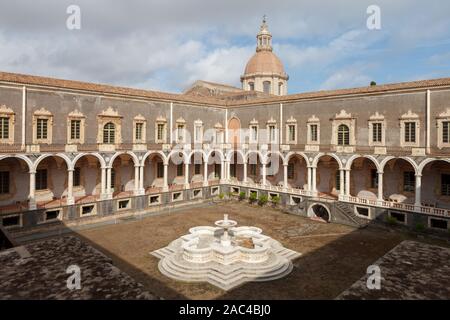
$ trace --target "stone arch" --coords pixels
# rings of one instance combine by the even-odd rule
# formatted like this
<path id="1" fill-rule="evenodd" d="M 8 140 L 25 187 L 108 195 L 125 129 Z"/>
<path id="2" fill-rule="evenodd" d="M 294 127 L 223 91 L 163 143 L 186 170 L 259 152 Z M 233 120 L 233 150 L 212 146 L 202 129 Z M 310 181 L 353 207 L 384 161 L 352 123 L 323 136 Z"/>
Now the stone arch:
<path id="1" fill-rule="evenodd" d="M 173 156 L 176 155 L 178 156 L 179 154 L 183 155 L 181 156 L 182 160 L 182 163 L 187 163 L 189 162 L 189 158 L 185 151 L 179 150 L 173 150 L 168 154 L 167 159 L 167 165 L 171 159 L 173 164 L 177 164 L 172 159 Z"/>
<path id="2" fill-rule="evenodd" d="M 415 174 L 418 174 L 419 172 L 417 163 L 412 159 L 408 157 L 388 157 L 384 159 L 383 160 L 380 164 L 380 168 L 381 168 L 383 172 L 386 165 L 386 164 L 392 160 L 397 159 L 401 159 L 406 161 L 411 164 L 415 172 Z"/>
<path id="3" fill-rule="evenodd" d="M 318 163 L 322 157 L 327 156 L 329 156 L 335 159 L 338 164 L 339 168 L 339 169 L 343 169 L 343 165 L 341 160 L 336 154 L 332 153 L 320 153 L 316 155 L 316 156 L 313 160 L 311 164 L 313 167 L 317 167 Z"/>
<path id="4" fill-rule="evenodd" d="M 285 157 L 285 159 L 284 164 L 286 165 L 288 164 L 290 159 L 295 156 L 299 156 L 303 158 L 307 166 L 309 166 L 309 160 L 306 154 L 302 152 L 289 152 Z"/>
<path id="5" fill-rule="evenodd" d="M 39 164 L 45 159 L 49 157 L 57 157 L 62 158 L 65 162 L 67 166 L 68 170 L 74 169 L 73 168 L 73 167 L 71 159 L 66 155 L 62 153 L 57 153 L 59 154 L 44 154 L 38 157 L 34 163 L 31 170 L 35 172 Z"/>
<path id="6" fill-rule="evenodd" d="M 314 203 L 309 206 L 307 213 L 308 217 L 315 217 L 320 218 L 326 222 L 330 222 L 331 220 L 331 213 L 329 208 L 325 205 L 321 203 Z"/>
<path id="7" fill-rule="evenodd" d="M 366 155 L 354 154 L 356 155 L 352 155 L 347 161 L 345 165 L 345 169 L 350 170 L 354 161 L 359 158 L 365 158 L 370 160 L 376 167 L 379 173 L 380 172 L 382 171 L 382 166 L 381 168 L 380 164 L 374 156 L 370 155 Z"/>
<path id="8" fill-rule="evenodd" d="M 205 162 L 207 159 L 207 155 L 203 150 L 199 150 L 200 149 L 196 150 L 192 150 L 189 154 L 187 158 L 188 159 L 188 163 L 190 164 L 192 163 L 191 160 L 192 156 L 194 156 L 196 154 L 201 154 L 202 156 L 202 162 Z"/>
<path id="9" fill-rule="evenodd" d="M 133 160 L 133 162 L 135 166 L 139 166 L 140 164 L 140 162 L 137 156 L 134 152 L 128 151 L 124 152 L 116 152 L 110 159 L 107 165 L 111 167 L 118 156 L 123 155 L 129 155 Z"/>
<path id="10" fill-rule="evenodd" d="M 161 151 L 149 151 L 147 152 L 146 152 L 141 161 L 141 164 L 142 166 L 145 165 L 145 161 L 146 161 L 148 157 L 152 156 L 154 154 L 158 154 L 161 158 L 164 161 L 162 162 L 167 164 L 168 160 L 165 154 Z"/>
<path id="11" fill-rule="evenodd" d="M 72 167 L 74 168 L 78 160 L 85 156 L 92 156 L 97 158 L 102 168 L 106 167 L 106 162 L 104 158 L 99 154 L 97 153 L 78 153 L 72 161 Z"/>
<path id="12" fill-rule="evenodd" d="M 1 156 L 0 157 L 0 161 L 10 158 L 15 158 L 23 160 L 28 166 L 29 171 L 32 171 L 34 167 L 33 162 L 27 157 L 23 155 L 3 155 Z"/>
<path id="13" fill-rule="evenodd" d="M 224 161 L 225 159 L 223 152 L 220 150 L 212 150 L 207 153 L 207 158 L 206 158 L 208 163 L 210 163 L 210 159 L 213 153 L 219 155 L 221 161 Z"/>
<path id="14" fill-rule="evenodd" d="M 418 174 L 422 175 L 423 169 L 429 164 L 438 161 L 443 161 L 449 163 L 450 163 L 450 159 L 446 158 L 427 158 L 419 164 L 417 170 Z"/>
<path id="15" fill-rule="evenodd" d="M 260 162 L 262 163 L 266 163 L 266 158 L 262 153 L 261 151 L 255 150 L 249 150 L 245 155 L 245 159 L 246 163 L 249 163 L 249 158 L 251 154 L 256 153 L 258 157 Z"/>
<path id="16" fill-rule="evenodd" d="M 226 159 L 227 161 L 231 161 L 231 159 L 234 153 L 236 153 L 240 156 L 244 163 L 246 162 L 246 157 L 244 153 L 241 150 L 237 149 L 231 149 L 233 150 L 229 150 L 226 155 Z"/>

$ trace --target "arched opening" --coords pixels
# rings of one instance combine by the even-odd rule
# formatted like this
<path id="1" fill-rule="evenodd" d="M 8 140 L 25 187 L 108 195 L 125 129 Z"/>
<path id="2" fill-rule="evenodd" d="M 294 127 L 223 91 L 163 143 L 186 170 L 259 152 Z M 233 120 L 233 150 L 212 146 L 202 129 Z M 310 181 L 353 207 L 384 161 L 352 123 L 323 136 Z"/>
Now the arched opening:
<path id="1" fill-rule="evenodd" d="M 256 152 L 250 152 L 247 157 L 247 181 L 253 183 L 261 183 L 262 181 L 262 160 L 260 155 Z"/>
<path id="2" fill-rule="evenodd" d="M 345 189 L 345 186 L 341 186 L 341 183 L 339 165 L 336 159 L 329 155 L 325 155 L 320 157 L 317 165 L 316 180 L 316 187 L 318 192 L 320 196 L 335 199 L 338 197 L 341 187 Z"/>
<path id="3" fill-rule="evenodd" d="M 300 154 L 294 154 L 289 157 L 288 162 L 287 173 L 288 183 L 288 187 L 295 188 L 301 188 L 306 190 L 308 185 L 307 182 L 307 165 L 305 160 Z"/>
<path id="4" fill-rule="evenodd" d="M 239 146 L 240 140 L 240 120 L 235 117 L 234 117 L 229 120 L 228 125 L 228 131 L 229 139 L 228 141 L 232 144 L 234 149 L 235 148 Z"/>
<path id="5" fill-rule="evenodd" d="M 222 161 L 222 156 L 219 152 L 213 151 L 211 153 L 208 158 L 208 177 L 209 185 L 215 185 L 219 184 L 219 182 L 222 176 L 222 169 L 221 165 Z"/>
<path id="6" fill-rule="evenodd" d="M 236 151 L 232 151 L 230 159 L 230 179 L 233 181 L 243 181 L 244 177 L 244 159 L 241 153 Z"/>
<path id="7" fill-rule="evenodd" d="M 96 201 L 100 197 L 101 193 L 101 165 L 99 160 L 96 156 L 90 155 L 84 155 L 77 160 L 74 165 L 73 178 L 73 194 L 75 201 L 75 203 L 90 202 Z"/>
<path id="8" fill-rule="evenodd" d="M 168 172 L 168 185 L 170 190 L 176 190 L 183 189 L 185 182 L 185 160 L 183 152 L 175 152 L 171 154 L 169 159 Z"/>
<path id="9" fill-rule="evenodd" d="M 409 162 L 403 159 L 397 158 L 389 160 L 385 165 L 383 172 L 383 197 L 385 200 L 402 203 L 413 204 L 415 200 L 415 169 Z"/>
<path id="10" fill-rule="evenodd" d="M 191 156 L 190 158 L 189 175 L 189 180 L 191 184 L 191 187 L 200 187 L 203 185 L 204 169 L 205 163 L 203 153 L 199 151 L 195 151 Z"/>
<path id="11" fill-rule="evenodd" d="M 311 205 L 308 211 L 308 216 L 312 218 L 317 219 L 324 222 L 329 222 L 331 217 L 329 209 L 324 205 L 316 203 L 316 204 Z"/>
<path id="12" fill-rule="evenodd" d="M 115 142 L 115 125 L 111 122 L 109 122 L 105 124 L 103 128 L 103 143 L 108 144 L 114 144 Z"/>
<path id="13" fill-rule="evenodd" d="M 357 197 L 367 199 L 373 200 L 377 200 L 378 184 L 378 171 L 376 166 L 374 162 L 367 158 L 363 157 L 359 157 L 354 159 L 351 166 L 350 177 L 350 194 Z"/>
<path id="14" fill-rule="evenodd" d="M 421 204 L 425 206 L 450 209 L 450 163 L 442 160 L 436 160 L 429 163 L 423 168 L 422 173 Z"/>
<path id="15" fill-rule="evenodd" d="M 135 165 L 132 156 L 128 154 L 121 154 L 115 158 L 112 164 L 111 175 L 111 189 L 113 193 L 113 197 L 126 197 L 132 195 L 135 188 Z"/>
<path id="16" fill-rule="evenodd" d="M 267 178 L 266 180 L 267 184 L 273 185 L 276 186 L 282 186 L 284 182 L 284 175 L 283 160 L 280 154 L 273 152 L 275 153 L 270 153 L 267 160 L 266 171 Z"/>
<path id="17" fill-rule="evenodd" d="M 269 81 L 264 81 L 263 84 L 263 92 L 269 94 L 271 93 L 271 82 Z"/>
<path id="18" fill-rule="evenodd" d="M 65 205 L 66 204 L 68 181 L 68 167 L 65 159 L 59 156 L 49 156 L 42 159 L 37 165 L 35 177 L 35 199 L 38 208 L 45 208 Z"/>
<path id="19" fill-rule="evenodd" d="M 10 157 L 0 160 L 0 213 L 16 212 L 28 209 L 28 204 L 30 176 L 29 172 L 30 170 L 29 165 L 22 159 L 13 157 Z"/>
<path id="20" fill-rule="evenodd" d="M 143 184 L 146 194 L 161 192 L 163 188 L 164 184 L 164 163 L 163 159 L 161 155 L 157 153 L 152 153 L 145 159 L 144 164 L 144 182 Z"/>
<path id="21" fill-rule="evenodd" d="M 348 146 L 350 143 L 350 131 L 348 126 L 343 124 L 342 124 L 338 126 L 338 130 L 337 135 L 338 139 L 337 140 L 337 144 L 341 146 Z"/>

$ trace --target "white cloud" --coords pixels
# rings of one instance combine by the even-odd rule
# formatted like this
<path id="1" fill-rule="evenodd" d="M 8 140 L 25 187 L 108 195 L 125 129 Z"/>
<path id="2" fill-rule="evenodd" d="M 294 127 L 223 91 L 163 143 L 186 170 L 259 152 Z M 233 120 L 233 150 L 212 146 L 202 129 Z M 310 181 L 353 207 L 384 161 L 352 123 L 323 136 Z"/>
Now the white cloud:
<path id="1" fill-rule="evenodd" d="M 324 81 L 320 87 L 320 89 L 325 90 L 356 87 L 368 86 L 373 79 L 367 74 L 369 68 L 365 66 L 355 65 L 351 65 L 334 72 Z"/>

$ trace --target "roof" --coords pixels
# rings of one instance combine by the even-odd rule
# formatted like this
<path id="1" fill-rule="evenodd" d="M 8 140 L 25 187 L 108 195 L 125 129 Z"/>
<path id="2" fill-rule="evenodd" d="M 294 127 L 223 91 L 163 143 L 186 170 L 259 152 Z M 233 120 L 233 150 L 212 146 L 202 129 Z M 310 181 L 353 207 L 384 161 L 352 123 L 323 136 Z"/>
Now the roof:
<path id="1" fill-rule="evenodd" d="M 231 107 L 262 104 L 269 103 L 280 103 L 314 99 L 335 98 L 364 94 L 378 94 L 409 90 L 415 90 L 446 87 L 450 87 L 450 78 L 445 78 L 388 84 L 355 88 L 312 92 L 294 94 L 283 96 L 272 96 L 243 101 L 241 100 L 223 100 L 211 97 L 197 97 L 188 95 L 168 93 L 155 91 L 114 86 L 69 80 L 64 80 L 52 78 L 12 73 L 0 72 L 0 82 L 22 85 L 44 86 L 69 90 L 77 90 L 88 91 L 99 94 L 108 94 L 162 100 L 183 103 L 191 103 L 214 106 L 225 107 Z"/>
<path id="2" fill-rule="evenodd" d="M 274 74 L 279 75 L 283 77 L 287 77 L 286 73 L 285 73 L 283 65 L 280 59 L 271 51 L 263 50 L 264 51 L 259 51 L 254 54 L 250 59 L 247 64 L 244 73 L 244 77 L 251 74 Z"/>

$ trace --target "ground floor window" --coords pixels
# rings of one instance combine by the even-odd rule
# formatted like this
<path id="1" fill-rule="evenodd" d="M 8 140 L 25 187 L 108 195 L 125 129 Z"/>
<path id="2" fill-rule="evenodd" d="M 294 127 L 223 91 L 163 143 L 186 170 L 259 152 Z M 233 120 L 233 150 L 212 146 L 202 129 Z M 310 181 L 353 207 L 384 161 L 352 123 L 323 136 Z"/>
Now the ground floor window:
<path id="1" fill-rule="evenodd" d="M 194 173 L 195 175 L 199 175 L 201 172 L 201 164 L 195 164 L 194 169 Z"/>
<path id="2" fill-rule="evenodd" d="M 74 170 L 73 175 L 73 186 L 80 186 L 81 184 L 81 169 L 80 167 L 76 167 Z"/>
<path id="3" fill-rule="evenodd" d="M 249 171 L 249 175 L 252 176 L 256 176 L 257 168 L 256 164 L 250 164 Z"/>
<path id="4" fill-rule="evenodd" d="M 378 188 L 378 173 L 376 169 L 372 169 L 371 172 L 371 188 Z"/>
<path id="5" fill-rule="evenodd" d="M 10 187 L 10 178 L 9 171 L 1 171 L 0 174 L 0 194 L 8 194 L 10 190 L 9 185 Z"/>
<path id="6" fill-rule="evenodd" d="M 295 166 L 292 162 L 288 164 L 287 172 L 288 178 L 289 179 L 294 179 L 294 170 Z"/>
<path id="7" fill-rule="evenodd" d="M 214 167 L 214 175 L 216 178 L 220 178 L 220 164 L 215 164 Z"/>
<path id="8" fill-rule="evenodd" d="M 157 162 L 157 178 L 163 178 L 164 174 L 164 167 L 163 162 Z"/>
<path id="9" fill-rule="evenodd" d="M 116 173 L 114 168 L 112 168 L 111 171 L 111 189 L 114 189 L 115 187 L 115 181 Z"/>
<path id="10" fill-rule="evenodd" d="M 183 176 L 183 164 L 178 164 L 177 167 L 177 176 Z"/>
<path id="11" fill-rule="evenodd" d="M 47 169 L 40 169 L 36 170 L 36 177 L 35 182 L 36 190 L 42 190 L 47 189 Z"/>
<path id="12" fill-rule="evenodd" d="M 442 174 L 441 177 L 441 195 L 446 196 L 450 196 L 450 174 Z"/>
<path id="13" fill-rule="evenodd" d="M 406 171 L 403 175 L 403 191 L 408 192 L 413 192 L 415 188 L 415 176 L 414 172 L 410 171 Z"/>

